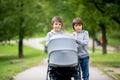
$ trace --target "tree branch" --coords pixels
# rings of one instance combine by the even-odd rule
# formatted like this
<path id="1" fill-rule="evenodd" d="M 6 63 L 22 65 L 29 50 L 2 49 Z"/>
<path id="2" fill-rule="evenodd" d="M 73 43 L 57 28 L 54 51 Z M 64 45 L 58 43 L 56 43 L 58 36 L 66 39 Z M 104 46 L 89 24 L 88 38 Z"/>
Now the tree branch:
<path id="1" fill-rule="evenodd" d="M 118 18 L 114 17 L 112 17 L 113 20 L 119 24 L 120 24 L 120 20 Z"/>
<path id="2" fill-rule="evenodd" d="M 105 11 L 99 7 L 98 3 L 96 2 L 94 2 L 95 6 L 101 13 L 105 13 Z"/>

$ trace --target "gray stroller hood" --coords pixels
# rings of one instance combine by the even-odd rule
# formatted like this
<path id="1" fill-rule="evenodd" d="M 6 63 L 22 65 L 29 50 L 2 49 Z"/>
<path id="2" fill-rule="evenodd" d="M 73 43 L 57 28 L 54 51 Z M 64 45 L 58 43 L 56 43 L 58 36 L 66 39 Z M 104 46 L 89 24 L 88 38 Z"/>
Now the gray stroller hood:
<path id="1" fill-rule="evenodd" d="M 73 66 L 78 64 L 77 48 L 76 42 L 72 36 L 64 34 L 65 35 L 61 34 L 63 35 L 57 35 L 53 37 L 52 37 L 47 46 L 47 48 L 49 56 L 49 64 L 53 66 L 64 66 L 62 67 L 69 66 Z"/>

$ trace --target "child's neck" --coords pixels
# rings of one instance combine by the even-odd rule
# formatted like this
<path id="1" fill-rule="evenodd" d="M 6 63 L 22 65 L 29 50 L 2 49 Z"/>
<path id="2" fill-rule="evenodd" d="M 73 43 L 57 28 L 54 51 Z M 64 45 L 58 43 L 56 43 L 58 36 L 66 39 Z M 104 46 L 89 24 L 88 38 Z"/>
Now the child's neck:
<path id="1" fill-rule="evenodd" d="M 76 30 L 76 33 L 81 33 L 82 31 L 82 30 L 78 32 Z"/>
<path id="2" fill-rule="evenodd" d="M 59 31 L 55 30 L 56 33 L 60 33 L 60 29 Z"/>
<path id="3" fill-rule="evenodd" d="M 56 33 L 60 33 L 60 31 L 55 31 Z"/>

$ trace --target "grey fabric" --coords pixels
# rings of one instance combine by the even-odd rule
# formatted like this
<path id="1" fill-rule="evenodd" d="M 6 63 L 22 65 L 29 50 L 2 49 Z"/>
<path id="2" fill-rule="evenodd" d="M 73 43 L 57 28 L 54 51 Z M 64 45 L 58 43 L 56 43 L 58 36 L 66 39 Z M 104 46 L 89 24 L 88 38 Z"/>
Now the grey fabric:
<path id="1" fill-rule="evenodd" d="M 59 30 L 61 31 L 58 33 L 56 32 L 52 29 L 51 31 L 47 33 L 46 40 L 46 46 L 48 44 L 50 40 L 53 36 L 61 34 L 65 34 L 63 30 Z"/>
<path id="2" fill-rule="evenodd" d="M 74 31 L 72 35 L 75 36 L 73 37 L 77 39 L 78 49 L 78 55 L 81 59 L 82 58 L 89 56 L 88 46 L 89 42 L 89 35 L 88 31 L 84 30 L 83 30 L 79 33 L 75 32 Z"/>
<path id="3" fill-rule="evenodd" d="M 60 50 L 72 50 L 77 52 L 77 45 L 73 37 L 69 35 L 57 35 L 53 37 L 52 37 L 47 46 L 48 52 L 49 53 L 53 52 L 51 51 Z"/>
<path id="4" fill-rule="evenodd" d="M 62 67 L 69 66 L 76 66 L 78 62 L 78 57 L 76 52 L 74 51 L 69 51 L 71 50 L 68 51 L 64 50 L 66 51 L 60 50 L 62 51 L 56 51 L 52 52 L 49 56 L 49 64 L 52 66 L 57 66 L 61 67 L 64 66 Z"/>
<path id="5" fill-rule="evenodd" d="M 52 37 L 47 46 L 47 48 L 49 56 L 49 64 L 53 65 L 54 66 L 68 66 L 77 65 L 78 61 L 77 50 L 77 46 L 76 42 L 72 36 L 64 34 L 65 35 L 57 35 L 53 37 Z"/>

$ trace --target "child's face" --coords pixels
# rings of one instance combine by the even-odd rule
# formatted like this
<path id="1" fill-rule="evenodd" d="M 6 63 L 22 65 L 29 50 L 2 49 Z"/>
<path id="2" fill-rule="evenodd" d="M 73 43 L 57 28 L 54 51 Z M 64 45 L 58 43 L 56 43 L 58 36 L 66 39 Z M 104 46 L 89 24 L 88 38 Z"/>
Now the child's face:
<path id="1" fill-rule="evenodd" d="M 80 24 L 75 24 L 74 27 L 75 31 L 78 33 L 82 31 L 82 25 Z"/>
<path id="2" fill-rule="evenodd" d="M 53 29 L 57 32 L 59 32 L 61 30 L 62 24 L 60 22 L 56 22 L 56 20 L 53 24 Z"/>

